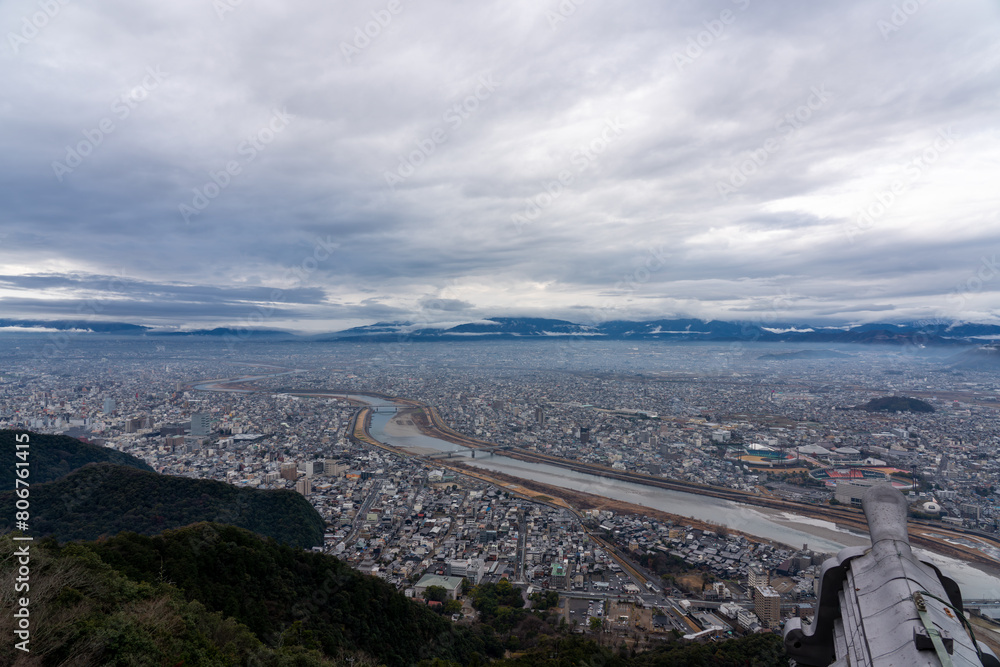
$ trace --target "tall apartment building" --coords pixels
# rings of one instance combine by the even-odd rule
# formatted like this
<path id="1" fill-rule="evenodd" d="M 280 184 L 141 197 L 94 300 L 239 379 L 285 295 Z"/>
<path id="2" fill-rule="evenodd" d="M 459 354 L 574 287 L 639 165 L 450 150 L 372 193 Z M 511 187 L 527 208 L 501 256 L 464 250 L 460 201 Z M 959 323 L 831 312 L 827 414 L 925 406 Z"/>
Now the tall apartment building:
<path id="1" fill-rule="evenodd" d="M 332 459 L 325 459 L 323 465 L 323 475 L 340 476 L 350 467 L 346 464 L 343 464 L 336 460 Z"/>
<path id="2" fill-rule="evenodd" d="M 775 629 L 779 627 L 781 598 L 779 593 L 770 586 L 756 586 L 754 589 L 754 597 L 755 613 L 760 619 L 762 623 L 771 629 Z"/>
<path id="3" fill-rule="evenodd" d="M 293 462 L 285 462 L 287 463 L 282 463 L 280 471 L 281 478 L 292 481 L 296 481 L 298 477 L 297 465 Z"/>
<path id="4" fill-rule="evenodd" d="M 752 589 L 761 586 L 769 586 L 769 572 L 757 563 L 753 563 L 748 570 L 748 588 Z"/>
<path id="5" fill-rule="evenodd" d="M 191 415 L 190 435 L 195 436 L 202 436 L 209 435 L 211 431 L 211 415 L 206 413 L 195 413 Z"/>

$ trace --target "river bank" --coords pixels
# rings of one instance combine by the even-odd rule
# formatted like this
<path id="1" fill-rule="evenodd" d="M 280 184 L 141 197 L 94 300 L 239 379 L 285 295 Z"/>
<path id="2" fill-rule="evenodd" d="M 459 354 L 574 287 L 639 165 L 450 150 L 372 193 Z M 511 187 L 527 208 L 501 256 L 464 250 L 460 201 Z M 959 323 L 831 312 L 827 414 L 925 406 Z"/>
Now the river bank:
<path id="1" fill-rule="evenodd" d="M 525 451 L 504 451 L 502 457 L 487 457 L 455 463 L 466 468 L 471 467 L 502 480 L 516 480 L 520 484 L 551 496 L 560 497 L 578 509 L 601 508 L 651 516 L 655 513 L 686 525 L 717 526 L 723 523 L 697 516 L 669 512 L 653 503 L 633 502 L 599 493 L 606 485 L 597 484 L 594 488 L 573 487 L 568 479 L 556 484 L 528 477 L 533 471 L 496 470 L 496 461 L 518 460 L 534 468 L 554 466 L 583 474 L 625 482 L 662 488 L 671 493 L 693 494 L 724 501 L 751 524 L 763 520 L 806 535 L 803 539 L 821 551 L 836 551 L 845 546 L 864 546 L 870 543 L 867 533 L 867 522 L 862 512 L 851 508 L 831 508 L 794 503 L 776 498 L 765 498 L 730 490 L 635 476 Z M 1000 563 L 975 547 L 975 541 L 943 527 L 911 523 L 909 527 L 911 543 L 946 558 L 975 564 L 978 570 L 1000 578 Z M 419 436 L 441 440 L 459 447 L 482 446 L 486 443 L 451 432 L 445 432 L 435 426 L 440 419 L 431 408 L 401 411 L 384 428 L 384 434 L 409 440 L 420 440 Z M 727 528 L 756 540 L 789 544 L 789 540 L 776 540 L 730 522 Z M 405 447 L 420 455 L 432 447 Z M 996 544 L 976 538 L 987 549 L 996 548 Z"/>
<path id="2" fill-rule="evenodd" d="M 834 552 L 845 546 L 868 544 L 867 527 L 861 511 L 799 504 L 754 496 L 738 491 L 642 476 L 629 476 L 607 469 L 577 471 L 569 466 L 575 463 L 519 449 L 517 459 L 485 454 L 475 459 L 456 460 L 471 449 L 491 448 L 491 443 L 465 436 L 448 427 L 433 407 L 410 400 L 352 392 L 349 400 L 367 403 L 371 407 L 403 408 L 395 415 L 376 414 L 378 438 L 370 433 L 371 410 L 361 410 L 351 424 L 354 438 L 398 455 L 424 456 L 445 451 L 455 452 L 456 458 L 434 459 L 442 468 L 457 464 L 475 467 L 474 477 L 495 479 L 499 485 L 540 501 L 569 505 L 568 497 L 582 503 L 604 503 L 614 512 L 613 505 L 629 513 L 676 517 L 675 522 L 684 525 L 723 525 L 754 540 L 798 547 L 806 542 L 815 551 Z M 1000 543 L 934 526 L 910 525 L 911 537 L 934 551 L 918 550 L 920 558 L 934 562 L 966 588 L 979 591 L 984 596 L 1000 597 L 1000 562 L 993 557 Z M 343 399 L 348 392 L 331 390 L 285 390 L 281 393 Z M 206 383 L 195 388 L 205 390 L 220 390 Z M 991 556 L 972 547 L 978 542 Z"/>

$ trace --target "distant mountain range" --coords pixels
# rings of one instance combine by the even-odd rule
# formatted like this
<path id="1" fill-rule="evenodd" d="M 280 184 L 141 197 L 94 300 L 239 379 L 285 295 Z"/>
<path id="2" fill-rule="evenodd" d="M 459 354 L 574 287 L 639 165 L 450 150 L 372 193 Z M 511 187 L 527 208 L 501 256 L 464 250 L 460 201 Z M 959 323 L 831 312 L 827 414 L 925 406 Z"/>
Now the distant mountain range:
<path id="1" fill-rule="evenodd" d="M 98 322 L 82 320 L 56 320 L 10 319 L 0 318 L 0 328 L 18 328 L 33 329 L 42 328 L 63 331 L 75 331 L 97 333 L 121 333 L 130 334 L 143 333 L 150 330 L 150 327 L 120 322 Z"/>
<path id="2" fill-rule="evenodd" d="M 533 340 L 566 338 L 614 340 L 715 341 L 839 343 L 906 345 L 964 345 L 982 343 L 993 338 L 1000 339 L 1000 325 L 963 323 L 875 323 L 839 327 L 786 323 L 733 322 L 729 321 L 688 319 L 667 319 L 648 321 L 615 320 L 592 325 L 554 319 L 534 318 L 490 318 L 445 328 L 415 325 L 411 323 L 379 323 L 333 333 L 299 337 L 316 341 L 335 341 L 340 340 L 385 342 L 402 340 Z"/>
<path id="3" fill-rule="evenodd" d="M 995 345 L 984 345 L 962 351 L 962 352 L 950 358 L 951 367 L 954 369 L 969 370 L 1000 370 L 1000 348 Z"/>
<path id="4" fill-rule="evenodd" d="M 981 344 L 990 340 L 1000 340 L 1000 325 L 945 321 L 928 324 L 920 322 L 887 323 L 835 326 L 800 323 L 762 323 L 755 321 L 729 321 L 690 319 L 664 319 L 648 321 L 615 320 L 590 325 L 555 319 L 497 317 L 445 327 L 436 327 L 406 322 L 385 322 L 323 334 L 301 335 L 282 330 L 221 328 L 185 331 L 164 331 L 130 323 L 26 320 L 0 320 L 0 327 L 41 328 L 151 337 L 210 337 L 247 339 L 264 337 L 269 340 L 332 341 L 464 340 L 591 338 L 607 340 L 740 341 L 885 344 L 894 345 L 956 345 Z"/>

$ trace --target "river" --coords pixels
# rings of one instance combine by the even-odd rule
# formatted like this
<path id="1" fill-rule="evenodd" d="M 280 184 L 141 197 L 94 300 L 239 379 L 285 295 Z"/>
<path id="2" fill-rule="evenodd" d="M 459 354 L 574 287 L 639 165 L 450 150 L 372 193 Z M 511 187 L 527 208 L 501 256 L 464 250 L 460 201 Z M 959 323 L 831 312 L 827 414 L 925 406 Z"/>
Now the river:
<path id="1" fill-rule="evenodd" d="M 834 553 L 847 546 L 870 545 L 868 536 L 837 527 L 834 523 L 775 510 L 750 506 L 726 500 L 606 478 L 550 465 L 526 462 L 499 455 L 471 457 L 469 448 L 419 433 L 414 429 L 401 429 L 397 426 L 386 427 L 395 414 L 385 412 L 372 415 L 370 434 L 380 442 L 416 451 L 453 451 L 465 464 L 547 484 L 556 487 L 579 491 L 655 509 L 677 515 L 724 525 L 730 528 L 795 547 L 806 545 L 815 551 Z M 932 562 L 960 585 L 967 598 L 1000 598 L 1000 579 L 960 560 L 916 548 L 915 553 L 922 559 Z M 391 402 L 371 397 L 363 397 L 374 405 L 389 406 Z M 352 394 L 352 398 L 363 398 Z"/>
<path id="2" fill-rule="evenodd" d="M 377 441 L 418 452 L 430 450 L 455 452 L 466 464 L 548 484 L 555 487 L 585 492 L 682 516 L 724 525 L 735 530 L 795 547 L 806 545 L 816 551 L 833 553 L 846 546 L 869 545 L 868 536 L 837 527 L 834 523 L 765 508 L 754 507 L 726 500 L 606 478 L 550 465 L 525 462 L 499 455 L 471 457 L 468 448 L 420 433 L 414 428 L 387 427 L 395 412 L 383 412 L 372 414 L 370 433 Z M 960 585 L 966 598 L 985 598 L 1000 599 L 1000 578 L 959 560 L 917 548 L 914 552 L 922 559 L 932 562 Z M 243 392 L 248 390 L 220 387 L 224 382 L 247 381 L 274 375 L 207 381 L 193 387 L 197 390 Z M 373 407 L 399 407 L 398 403 L 378 397 L 351 393 L 351 398 L 364 401 Z"/>

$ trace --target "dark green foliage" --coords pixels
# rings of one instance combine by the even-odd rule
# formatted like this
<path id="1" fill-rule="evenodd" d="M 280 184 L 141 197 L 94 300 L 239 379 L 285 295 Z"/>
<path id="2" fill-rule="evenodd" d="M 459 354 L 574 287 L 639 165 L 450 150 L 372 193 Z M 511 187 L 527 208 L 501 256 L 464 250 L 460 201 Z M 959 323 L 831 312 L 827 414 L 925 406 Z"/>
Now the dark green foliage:
<path id="1" fill-rule="evenodd" d="M 789 663 L 784 653 L 781 637 L 768 633 L 717 642 L 695 643 L 688 644 L 672 643 L 635 655 L 622 655 L 621 651 L 614 651 L 591 640 L 578 637 L 569 637 L 551 641 L 515 659 L 504 660 L 499 664 L 505 667 L 744 667 L 787 667 Z"/>
<path id="2" fill-rule="evenodd" d="M 928 403 L 918 399 L 899 396 L 891 396 L 889 397 L 882 397 L 873 399 L 862 405 L 856 406 L 856 409 L 872 412 L 880 411 L 883 412 L 901 412 L 905 411 L 916 412 L 935 412 L 934 407 Z"/>
<path id="3" fill-rule="evenodd" d="M 262 667 L 325 667 L 348 664 L 364 667 L 377 665 L 483 666 L 502 654 L 500 642 L 489 626 L 457 627 L 419 603 L 407 599 L 377 578 L 361 575 L 337 559 L 265 540 L 245 530 L 217 524 L 199 524 L 154 537 L 126 533 L 105 541 L 62 545 L 48 538 L 31 544 L 31 616 L 34 629 L 31 657 L 41 664 L 61 664 L 140 665 L 258 665 Z M 479 602 L 496 602 L 497 620 L 504 612 L 523 615 L 505 638 L 509 648 L 525 652 L 519 657 L 492 663 L 520 667 L 653 667 L 661 665 L 684 667 L 788 667 L 779 636 L 767 634 L 715 643 L 695 644 L 671 643 L 644 653 L 600 646 L 587 638 L 562 636 L 537 617 L 515 606 L 521 600 L 520 591 L 504 581 L 477 587 Z M 12 591 L 18 561 L 10 556 L 16 546 L 9 535 L 0 537 L 0 586 Z M 0 634 L 13 637 L 14 617 L 0 614 Z M 0 664 L 14 663 L 13 641 L 0 648 Z"/>
<path id="4" fill-rule="evenodd" d="M 665 664 L 674 667 L 788 667 L 789 661 L 785 654 L 781 637 L 771 633 L 764 633 L 713 643 L 678 645 L 670 645 L 639 654 L 629 662 L 633 667 L 658 667 Z"/>
<path id="5" fill-rule="evenodd" d="M 533 609 L 544 610 L 559 606 L 559 593 L 556 591 L 539 591 L 531 594 L 528 599 L 532 602 Z"/>
<path id="6" fill-rule="evenodd" d="M 17 448 L 15 438 L 19 434 L 29 435 L 28 459 L 30 474 L 28 481 L 32 484 L 39 484 L 58 479 L 89 463 L 106 462 L 153 472 L 152 468 L 136 457 L 104 447 L 88 444 L 67 436 L 38 434 L 20 430 L 0 430 L 0 469 L 12 472 L 0 478 L 0 491 L 15 489 L 14 474 Z"/>
<path id="7" fill-rule="evenodd" d="M 644 553 L 639 556 L 639 563 L 646 568 L 658 575 L 683 573 L 693 569 L 688 563 L 681 558 L 673 555 L 657 551 L 654 553 Z"/>
<path id="8" fill-rule="evenodd" d="M 521 608 L 525 605 L 521 590 L 512 585 L 508 579 L 502 579 L 497 583 L 484 583 L 472 589 L 473 606 L 481 611 L 499 606 L 507 606 L 515 608 Z"/>
<path id="9" fill-rule="evenodd" d="M 428 586 L 423 593 L 423 597 L 427 600 L 431 601 L 444 602 L 447 598 L 448 594 L 447 589 L 441 586 Z"/>
<path id="10" fill-rule="evenodd" d="M 626 667 L 629 663 L 606 647 L 598 645 L 595 641 L 576 636 L 571 636 L 549 642 L 514 659 L 503 660 L 500 664 L 506 667 Z"/>
<path id="11" fill-rule="evenodd" d="M 477 586 L 471 591 L 472 604 L 475 609 L 480 612 L 482 620 L 498 631 L 507 633 L 525 617 L 527 612 L 523 610 L 524 600 L 520 589 L 516 588 L 507 579 L 502 579 L 497 583 L 484 583 Z"/>
<path id="12" fill-rule="evenodd" d="M 334 557 L 296 549 L 230 526 L 199 524 L 153 537 L 125 533 L 92 546 L 103 559 L 132 579 L 148 582 L 168 581 L 184 592 L 186 597 L 245 624 L 268 645 L 319 647 L 328 655 L 337 655 L 339 651 L 362 651 L 391 667 L 414 664 L 425 659 L 439 658 L 467 663 L 473 654 L 498 656 L 502 648 L 490 630 L 456 626 L 421 604 L 408 599 L 378 578 L 362 575 Z"/>
<path id="13" fill-rule="evenodd" d="M 133 582 L 104 563 L 87 545 L 75 544 L 60 547 L 50 540 L 31 545 L 30 618 L 34 629 L 29 647 L 33 665 L 176 665 L 231 666 L 252 664 L 270 667 L 326 667 L 335 664 L 315 651 L 308 651 L 300 647 L 267 648 L 245 625 L 208 610 L 198 602 L 189 602 L 171 585 Z M 18 560 L 9 556 L 23 542 L 15 545 L 9 536 L 0 537 L 0 578 L 5 590 L 12 590 Z M 18 652 L 9 638 L 0 647 L 0 664 L 15 664 L 15 658 L 29 656 Z M 0 632 L 12 639 L 15 620 L 9 612 L 0 616 Z"/>
<path id="14" fill-rule="evenodd" d="M 57 481 L 31 485 L 31 528 L 34 535 L 51 535 L 60 540 L 95 539 L 103 535 L 114 535 L 125 530 L 146 534 L 152 534 L 202 521 L 213 521 L 242 527 L 293 545 L 308 547 L 322 543 L 324 524 L 322 518 L 303 496 L 291 491 L 276 491 L 240 488 L 218 481 L 174 477 L 106 463 L 87 465 Z M 13 491 L 0 492 L 0 533 L 13 529 L 15 496 Z"/>

